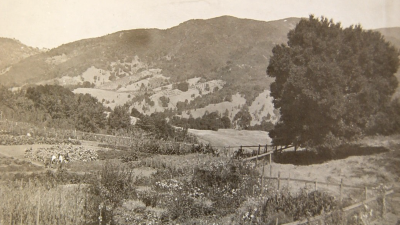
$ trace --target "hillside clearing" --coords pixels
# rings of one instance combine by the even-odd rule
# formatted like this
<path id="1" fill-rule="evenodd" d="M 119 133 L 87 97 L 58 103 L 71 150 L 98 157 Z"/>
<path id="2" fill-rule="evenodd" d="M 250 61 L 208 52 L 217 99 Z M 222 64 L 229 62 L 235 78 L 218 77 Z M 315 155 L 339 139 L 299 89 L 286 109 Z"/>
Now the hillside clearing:
<path id="1" fill-rule="evenodd" d="M 218 131 L 189 129 L 188 132 L 197 136 L 200 141 L 204 143 L 208 143 L 214 146 L 229 146 L 252 145 L 256 145 L 260 144 L 263 145 L 267 144 L 271 144 L 271 140 L 269 136 L 268 137 L 268 132 L 262 131 L 241 130 L 229 129 L 219 129 Z"/>
<path id="2" fill-rule="evenodd" d="M 104 100 L 110 102 L 108 103 L 103 103 L 106 107 L 115 108 L 115 106 L 120 105 L 124 105 L 130 98 L 129 96 L 133 94 L 127 93 L 122 93 L 114 91 L 110 91 L 98 89 L 90 88 L 78 88 L 73 91 L 74 93 L 89 94 L 94 97 L 100 102 Z"/>

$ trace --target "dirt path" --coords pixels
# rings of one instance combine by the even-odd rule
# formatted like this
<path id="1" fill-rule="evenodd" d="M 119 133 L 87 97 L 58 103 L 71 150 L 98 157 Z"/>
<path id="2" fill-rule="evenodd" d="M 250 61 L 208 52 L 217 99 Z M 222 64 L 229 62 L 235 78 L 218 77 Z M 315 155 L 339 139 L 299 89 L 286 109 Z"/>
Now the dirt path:
<path id="1" fill-rule="evenodd" d="M 4 146 L 0 146 L 0 154 L 5 156 L 7 157 L 11 157 L 16 158 L 22 160 L 30 161 L 33 164 L 37 166 L 44 167 L 44 165 L 42 162 L 32 161 L 29 160 L 24 157 L 25 151 L 27 149 L 33 148 L 31 149 L 34 151 L 35 151 L 39 148 L 43 148 L 52 146 L 53 145 L 41 144 L 36 144 L 32 145 L 20 145 Z"/>

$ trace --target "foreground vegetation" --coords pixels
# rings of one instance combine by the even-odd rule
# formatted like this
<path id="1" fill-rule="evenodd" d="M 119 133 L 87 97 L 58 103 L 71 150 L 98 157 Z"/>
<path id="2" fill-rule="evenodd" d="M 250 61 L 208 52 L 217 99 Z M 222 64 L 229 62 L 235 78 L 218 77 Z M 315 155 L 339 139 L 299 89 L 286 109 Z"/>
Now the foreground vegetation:
<path id="1" fill-rule="evenodd" d="M 55 151 L 75 151 L 76 160 L 71 152 L 71 161 L 58 169 L 45 169 L 22 160 L 2 157 L 1 161 L 6 167 L 1 167 L 0 188 L 0 201 L 5 203 L 0 208 L 0 220 L 6 223 L 32 223 L 57 224 L 210 224 L 275 224 L 276 220 L 282 223 L 308 218 L 330 212 L 334 213 L 325 221 L 329 224 L 357 224 L 351 220 L 353 213 L 343 215 L 340 212 L 341 207 L 355 203 L 350 199 L 344 199 L 342 206 L 337 197 L 326 192 L 306 189 L 278 189 L 276 181 L 262 179 L 262 175 L 253 163 L 243 163 L 235 158 L 231 158 L 209 145 L 193 145 L 155 139 L 153 135 L 143 138 L 136 138 L 131 146 L 118 149 L 110 143 L 98 143 L 101 150 L 86 152 L 84 142 L 79 145 L 61 145 L 49 148 L 42 148 L 37 152 L 30 150 L 25 153 L 26 159 L 35 160 L 37 155 L 48 151 L 47 157 Z M 349 146 L 330 157 L 310 152 L 282 153 L 273 157 L 275 162 L 305 165 L 322 162 L 327 160 L 344 158 L 352 155 L 387 152 L 384 148 L 365 148 Z M 18 140 L 33 139 L 26 136 L 19 136 Z M 66 138 L 61 131 L 57 139 Z M 300 158 L 307 161 L 289 161 L 296 158 Z M 86 160 L 85 154 L 89 154 L 92 160 Z M 2 136 L 13 137 L 9 134 Z M 379 204 L 374 209 L 379 209 Z"/>
<path id="2" fill-rule="evenodd" d="M 27 176 L 21 175 L 14 177 L 14 181 L 1 184 L 1 201 L 5 203 L 0 210 L 1 220 L 6 223 L 20 222 L 24 224 L 33 223 L 38 220 L 45 224 L 98 224 L 100 220 L 102 224 L 153 224 L 180 223 L 189 224 L 208 221 L 222 222 L 222 218 L 227 217 L 234 224 L 250 223 L 267 223 L 278 217 L 283 221 L 290 221 L 317 215 L 324 211 L 329 211 L 337 209 L 337 203 L 334 198 L 319 192 L 308 193 L 304 191 L 295 196 L 287 191 L 277 192 L 273 184 L 266 182 L 263 186 L 259 181 L 259 176 L 249 166 L 242 166 L 236 162 L 217 161 L 213 163 L 201 166 L 196 166 L 189 170 L 176 170 L 170 167 L 159 169 L 151 176 L 144 177 L 132 172 L 136 168 L 141 168 L 138 164 L 122 164 L 111 159 L 105 163 L 99 173 L 80 175 L 69 173 L 62 170 Z"/>

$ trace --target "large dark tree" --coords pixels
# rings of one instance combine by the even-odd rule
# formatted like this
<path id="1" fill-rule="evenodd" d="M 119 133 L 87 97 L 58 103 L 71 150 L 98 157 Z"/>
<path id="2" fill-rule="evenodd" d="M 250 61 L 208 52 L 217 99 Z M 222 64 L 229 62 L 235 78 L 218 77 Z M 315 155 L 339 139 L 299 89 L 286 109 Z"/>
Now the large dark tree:
<path id="1" fill-rule="evenodd" d="M 274 106 L 280 109 L 281 116 L 280 120 L 270 134 L 275 144 L 290 144 L 299 145 L 320 149 L 331 149 L 353 138 L 362 136 L 372 127 L 370 121 L 380 121 L 376 117 L 381 117 L 384 110 L 389 105 L 391 97 L 398 85 L 397 79 L 394 75 L 399 66 L 398 51 L 385 40 L 379 32 L 363 30 L 360 25 L 342 28 L 340 24 L 324 18 L 319 19 L 310 15 L 309 19 L 302 19 L 296 27 L 288 33 L 288 45 L 278 45 L 274 47 L 272 56 L 267 70 L 268 75 L 276 79 L 271 85 L 271 94 L 274 98 Z"/>
<path id="2" fill-rule="evenodd" d="M 105 110 L 104 106 L 99 102 L 92 96 L 88 94 L 75 94 L 75 98 L 78 104 L 76 109 L 75 116 L 75 125 L 76 129 L 88 132 L 99 132 L 100 130 L 105 128 L 106 124 L 106 116 L 104 112 Z"/>

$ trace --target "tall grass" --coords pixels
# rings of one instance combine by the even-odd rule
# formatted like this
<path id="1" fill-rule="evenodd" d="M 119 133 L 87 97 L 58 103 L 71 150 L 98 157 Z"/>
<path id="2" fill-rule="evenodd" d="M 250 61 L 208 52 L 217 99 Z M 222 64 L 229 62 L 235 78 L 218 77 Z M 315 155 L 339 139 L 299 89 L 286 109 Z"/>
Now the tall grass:
<path id="1" fill-rule="evenodd" d="M 65 185 L 45 184 L 35 180 L 28 182 L 14 181 L 0 186 L 0 212 L 0 224 L 37 224 L 38 221 L 41 224 L 94 224 L 96 221 L 97 205 L 92 196 L 89 185 Z"/>

